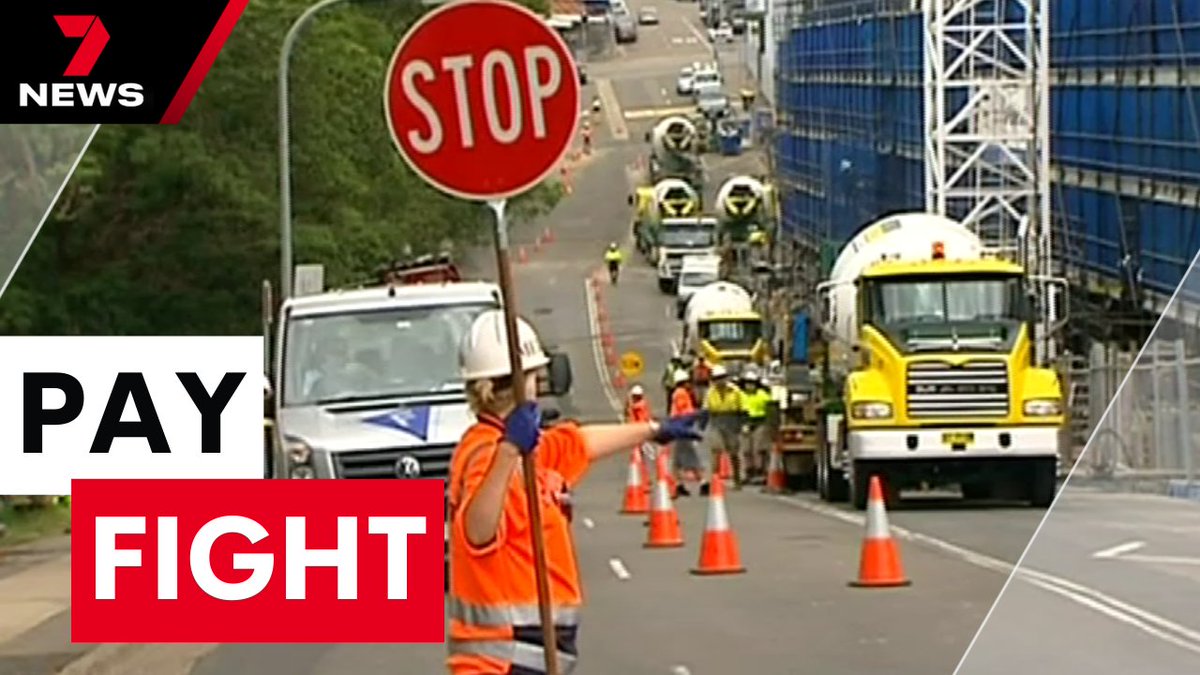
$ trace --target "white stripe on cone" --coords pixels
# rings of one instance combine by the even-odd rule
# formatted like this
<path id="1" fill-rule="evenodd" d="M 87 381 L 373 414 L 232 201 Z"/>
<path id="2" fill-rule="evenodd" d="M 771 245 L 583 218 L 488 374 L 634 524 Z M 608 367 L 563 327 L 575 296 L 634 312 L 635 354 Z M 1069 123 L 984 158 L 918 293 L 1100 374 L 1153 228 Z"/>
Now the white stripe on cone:
<path id="1" fill-rule="evenodd" d="M 724 497 L 717 497 L 709 499 L 708 518 L 708 524 L 707 531 L 728 531 L 731 527 L 724 506 Z"/>
<path id="2" fill-rule="evenodd" d="M 890 538 L 890 530 L 884 504 L 882 500 L 873 499 L 869 501 L 867 517 L 867 529 L 866 538 L 871 539 L 886 539 Z"/>

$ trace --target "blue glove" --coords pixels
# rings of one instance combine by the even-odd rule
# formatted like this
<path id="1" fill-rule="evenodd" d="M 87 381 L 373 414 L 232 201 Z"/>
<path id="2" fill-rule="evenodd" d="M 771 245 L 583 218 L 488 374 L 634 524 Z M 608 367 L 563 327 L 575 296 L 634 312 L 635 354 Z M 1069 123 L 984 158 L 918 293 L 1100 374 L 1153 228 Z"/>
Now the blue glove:
<path id="1" fill-rule="evenodd" d="M 699 440 L 703 438 L 701 430 L 707 423 L 708 413 L 703 411 L 698 413 L 692 413 L 669 418 L 663 422 L 653 440 L 660 444 L 666 444 L 676 440 L 686 439 Z"/>
<path id="2" fill-rule="evenodd" d="M 531 454 L 536 448 L 540 437 L 541 419 L 541 413 L 536 402 L 530 401 L 524 403 L 515 409 L 506 419 L 504 439 L 516 447 L 524 455 Z"/>

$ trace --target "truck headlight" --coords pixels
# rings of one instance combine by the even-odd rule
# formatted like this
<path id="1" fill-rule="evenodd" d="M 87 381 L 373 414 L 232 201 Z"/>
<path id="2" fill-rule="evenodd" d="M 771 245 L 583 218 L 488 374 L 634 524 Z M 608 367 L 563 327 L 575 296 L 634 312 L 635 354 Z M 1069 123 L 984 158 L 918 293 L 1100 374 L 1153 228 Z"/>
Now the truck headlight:
<path id="1" fill-rule="evenodd" d="M 885 402 L 860 402 L 852 405 L 851 410 L 852 416 L 857 419 L 886 419 L 892 417 L 892 404 Z"/>
<path id="2" fill-rule="evenodd" d="M 288 437 L 285 441 L 285 450 L 288 468 L 288 477 L 295 479 L 310 479 L 315 478 L 315 471 L 310 463 L 312 456 L 312 448 L 302 440 Z"/>
<path id="3" fill-rule="evenodd" d="M 1024 415 L 1034 417 L 1052 417 L 1062 415 L 1062 409 L 1061 402 L 1057 399 L 1031 399 L 1025 401 L 1023 408 Z"/>

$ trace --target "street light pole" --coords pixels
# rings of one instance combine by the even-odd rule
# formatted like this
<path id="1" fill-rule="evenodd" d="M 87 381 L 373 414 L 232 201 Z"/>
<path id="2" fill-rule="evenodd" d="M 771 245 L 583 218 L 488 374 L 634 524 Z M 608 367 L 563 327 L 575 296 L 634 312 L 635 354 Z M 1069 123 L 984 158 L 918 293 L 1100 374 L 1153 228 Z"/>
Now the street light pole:
<path id="1" fill-rule="evenodd" d="M 291 53 L 302 30 L 315 14 L 326 8 L 350 0 L 321 0 L 305 10 L 291 26 L 284 39 L 281 49 L 278 70 L 279 151 L 280 219 L 280 300 L 287 300 L 292 294 L 293 247 L 291 183 L 289 79 Z"/>

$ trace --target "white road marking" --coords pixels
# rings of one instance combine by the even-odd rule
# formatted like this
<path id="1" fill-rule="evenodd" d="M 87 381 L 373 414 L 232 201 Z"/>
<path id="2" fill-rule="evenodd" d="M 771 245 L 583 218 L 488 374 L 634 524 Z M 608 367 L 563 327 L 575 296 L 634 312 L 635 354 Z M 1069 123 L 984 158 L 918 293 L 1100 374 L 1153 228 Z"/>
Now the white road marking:
<path id="1" fill-rule="evenodd" d="M 623 581 L 629 580 L 631 576 L 624 564 L 619 558 L 610 558 L 609 563 L 610 567 L 617 578 Z"/>
<path id="2" fill-rule="evenodd" d="M 588 325 L 592 338 L 592 350 L 597 374 L 600 380 L 602 389 L 614 412 L 619 413 L 621 409 L 620 400 L 612 385 L 610 373 L 604 362 L 602 344 L 595 300 L 592 291 L 590 281 L 593 277 L 589 275 L 583 282 L 588 319 Z"/>
<path id="3" fill-rule="evenodd" d="M 1138 562 L 1151 564 L 1190 566 L 1200 566 L 1200 558 L 1195 557 L 1154 555 L 1144 554 L 1134 554 L 1130 555 L 1122 555 L 1118 559 L 1124 561 Z"/>
<path id="4" fill-rule="evenodd" d="M 691 671 L 685 666 L 681 665 L 673 666 L 671 671 L 672 675 L 691 675 Z"/>
<path id="5" fill-rule="evenodd" d="M 628 131 L 622 120 L 623 116 L 622 109 L 611 80 L 607 78 L 598 78 L 596 82 L 597 94 L 599 96 L 610 132 L 615 140 L 622 141 L 629 139 Z"/>
<path id="6" fill-rule="evenodd" d="M 1037 587 L 1073 601 L 1080 605 L 1189 651 L 1200 653 L 1200 633 L 1145 610 L 1107 595 L 1095 589 L 1025 566 L 1017 568 L 1012 564 L 931 536 L 909 530 L 892 524 L 889 531 L 896 537 L 920 543 L 979 567 L 1020 579 Z M 865 525 L 865 517 L 822 505 L 810 503 L 793 497 L 778 496 L 774 498 L 819 514 L 859 526 Z"/>
<path id="7" fill-rule="evenodd" d="M 1146 542 L 1134 541 L 1115 546 L 1093 553 L 1092 557 L 1096 559 L 1108 559 L 1115 558 L 1122 555 L 1143 548 Z"/>
<path id="8" fill-rule="evenodd" d="M 593 520 L 589 518 L 585 517 L 582 520 L 585 527 L 589 529 L 593 529 L 595 524 Z"/>
<path id="9" fill-rule="evenodd" d="M 696 27 L 690 20 L 685 18 L 683 21 L 696 38 L 698 42 L 707 42 L 707 36 Z"/>
<path id="10" fill-rule="evenodd" d="M 693 112 L 696 108 L 693 106 L 672 106 L 666 107 L 630 110 L 624 112 L 624 119 L 630 121 L 686 114 Z"/>

